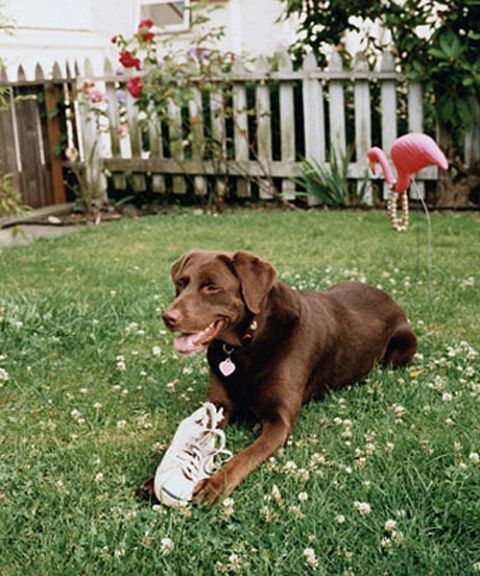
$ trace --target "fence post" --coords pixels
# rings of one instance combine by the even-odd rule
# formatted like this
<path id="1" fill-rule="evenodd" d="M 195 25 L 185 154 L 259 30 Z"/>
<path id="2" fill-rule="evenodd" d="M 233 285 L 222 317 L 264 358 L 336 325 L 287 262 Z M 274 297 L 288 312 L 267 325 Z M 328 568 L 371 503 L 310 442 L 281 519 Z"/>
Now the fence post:
<path id="1" fill-rule="evenodd" d="M 271 118 L 271 113 L 270 94 L 268 85 L 265 80 L 261 80 L 257 86 L 256 93 L 257 138 L 257 145 L 258 149 L 257 154 L 259 164 L 263 173 L 267 174 L 271 173 L 272 149 Z M 261 199 L 271 199 L 273 191 L 269 180 L 262 178 L 259 181 L 259 194 Z M 260 57 L 257 62 L 257 71 L 262 74 L 268 72 L 268 63 L 264 57 Z"/>
<path id="2" fill-rule="evenodd" d="M 141 159 L 142 155 L 142 136 L 138 121 L 138 108 L 135 104 L 135 99 L 131 94 L 127 92 L 126 99 L 126 105 L 128 117 L 128 127 L 130 142 L 131 153 L 132 159 Z M 146 180 L 144 174 L 136 173 L 133 171 L 131 175 L 132 181 L 132 185 L 134 192 L 142 192 L 146 190 Z"/>
<path id="3" fill-rule="evenodd" d="M 357 164 L 357 190 L 359 194 L 365 184 L 361 180 L 362 171 L 368 175 L 368 164 L 367 153 L 371 146 L 371 121 L 370 92 L 368 80 L 356 79 L 354 87 L 355 127 L 356 160 Z M 354 70 L 358 72 L 365 72 L 369 70 L 367 59 L 363 53 L 359 53 L 355 61 Z M 372 202 L 372 191 L 370 183 L 368 182 L 364 200 L 371 205 Z"/>
<path id="4" fill-rule="evenodd" d="M 12 186 L 21 193 L 21 185 L 19 159 L 16 154 L 19 152 L 17 134 L 15 128 L 15 121 L 14 116 L 15 112 L 13 100 L 13 92 L 11 88 L 6 88 L 7 91 L 5 97 L 7 104 L 6 108 L 0 110 L 0 174 L 12 174 Z M 8 82 L 8 76 L 5 68 L 0 67 L 0 84 L 7 86 Z"/>
<path id="5" fill-rule="evenodd" d="M 107 58 L 104 59 L 104 73 L 106 77 L 105 88 L 107 99 L 107 109 L 112 157 L 121 157 L 121 149 L 119 132 L 120 122 L 120 117 L 118 107 L 117 91 L 115 81 L 110 80 L 109 77 L 113 77 L 113 67 L 111 61 Z M 122 173 L 113 173 L 112 177 L 114 188 L 118 190 L 123 190 L 127 188 L 125 175 Z"/>
<path id="6" fill-rule="evenodd" d="M 82 100 L 80 100 L 80 109 L 79 109 L 81 133 L 82 137 L 83 157 L 85 164 L 85 175 L 86 183 L 90 190 L 99 195 L 98 199 L 103 202 L 107 202 L 106 188 L 101 166 L 100 137 L 97 127 L 97 121 L 94 112 L 82 109 Z M 94 76 L 93 68 L 90 60 L 87 57 L 84 64 L 84 77 L 88 79 Z"/>
<path id="7" fill-rule="evenodd" d="M 409 132 L 423 132 L 423 92 L 421 83 L 416 81 L 410 81 L 408 87 L 408 124 Z M 417 187 L 417 192 L 421 198 L 425 198 L 425 183 L 416 179 Z"/>
<path id="8" fill-rule="evenodd" d="M 396 84 L 395 80 L 381 80 L 381 99 L 382 133 L 382 148 L 388 156 L 391 146 L 397 137 L 397 121 L 396 108 L 397 104 L 396 95 Z M 394 60 L 393 55 L 389 50 L 382 55 L 380 71 L 385 72 L 394 72 Z M 383 199 L 389 198 L 390 186 L 384 179 L 383 186 Z"/>
<path id="9" fill-rule="evenodd" d="M 322 86 L 319 80 L 307 77 L 303 81 L 303 103 L 304 123 L 305 145 L 305 155 L 307 161 L 316 161 L 320 163 L 325 163 L 325 124 L 324 113 L 323 90 Z M 303 69 L 306 73 L 317 70 L 317 63 L 314 55 L 311 51 L 305 58 L 303 64 Z M 311 206 L 317 203 L 315 197 L 309 196 L 308 201 Z"/>
<path id="10" fill-rule="evenodd" d="M 210 93 L 210 104 L 211 118 L 212 140 L 213 146 L 212 151 L 214 163 L 217 174 L 214 185 L 216 190 L 215 196 L 221 200 L 225 197 L 226 189 L 225 179 L 226 171 L 226 137 L 225 116 L 223 91 L 221 86 L 215 86 Z"/>
<path id="11" fill-rule="evenodd" d="M 35 79 L 44 81 L 44 86 L 47 134 L 47 154 L 50 166 L 52 193 L 52 198 L 53 204 L 58 204 L 66 202 L 66 197 L 60 147 L 62 139 L 62 129 L 61 118 L 58 108 L 58 101 L 59 91 L 57 85 L 51 82 L 45 82 L 43 72 L 38 64 L 36 70 Z M 59 65 L 55 62 L 52 74 L 53 80 L 60 79 L 62 75 Z"/>
<path id="12" fill-rule="evenodd" d="M 247 163 L 249 159 L 249 142 L 248 125 L 246 88 L 243 82 L 238 82 L 234 84 L 233 101 L 234 142 L 235 152 L 235 162 Z M 246 178 L 239 177 L 236 182 L 237 186 L 237 196 L 241 198 L 250 197 L 251 193 L 251 188 L 250 181 Z M 239 75 L 245 72 L 244 64 L 240 60 L 236 60 L 234 67 L 234 73 Z"/>
<path id="13" fill-rule="evenodd" d="M 465 135 L 464 156 L 466 166 L 471 167 L 476 161 L 480 160 L 480 102 L 475 98 L 471 98 L 471 112 L 472 116 L 471 123 Z"/>
<path id="14" fill-rule="evenodd" d="M 282 162 L 293 164 L 295 161 L 295 120 L 294 101 L 293 82 L 289 81 L 282 81 L 280 84 L 280 120 L 281 142 L 281 156 Z M 282 191 L 285 200 L 295 200 L 295 183 L 286 178 L 282 180 Z M 279 71 L 291 72 L 293 68 L 291 59 L 288 52 L 284 47 L 280 54 Z"/>
<path id="15" fill-rule="evenodd" d="M 192 139 L 192 158 L 199 161 L 203 161 L 205 152 L 204 126 L 203 117 L 203 112 L 202 91 L 196 86 L 192 87 L 193 97 L 189 103 L 190 124 Z M 194 193 L 198 196 L 205 196 L 207 193 L 207 182 L 205 176 L 195 176 L 194 181 Z"/>
<path id="16" fill-rule="evenodd" d="M 331 79 L 328 84 L 329 98 L 329 115 L 330 137 L 331 149 L 338 161 L 345 156 L 346 152 L 345 108 L 344 93 L 344 81 Z M 334 51 L 331 56 L 329 63 L 329 70 L 333 72 L 339 72 L 343 71 L 343 65 L 341 57 L 338 52 Z"/>
<path id="17" fill-rule="evenodd" d="M 37 87 L 21 86 L 27 80 L 23 67 L 19 65 L 17 76 L 20 85 L 16 90 L 15 95 L 25 97 L 15 102 L 15 116 L 17 125 L 18 143 L 21 161 L 21 173 L 22 191 L 24 202 L 34 208 L 49 205 L 47 171 L 45 163 L 44 146 L 37 96 Z"/>
<path id="18" fill-rule="evenodd" d="M 167 106 L 169 118 L 170 118 L 169 129 L 170 150 L 172 158 L 180 163 L 184 158 L 184 151 L 182 141 L 182 120 L 180 107 L 177 105 L 170 99 Z M 186 187 L 185 178 L 182 176 L 173 176 L 172 181 L 173 194 L 186 194 Z"/>

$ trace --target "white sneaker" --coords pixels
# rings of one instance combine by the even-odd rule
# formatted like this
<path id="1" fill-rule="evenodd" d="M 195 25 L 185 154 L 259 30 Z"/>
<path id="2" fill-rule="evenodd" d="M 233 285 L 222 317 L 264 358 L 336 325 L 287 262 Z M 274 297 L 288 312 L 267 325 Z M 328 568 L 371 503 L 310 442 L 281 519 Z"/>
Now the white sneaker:
<path id="1" fill-rule="evenodd" d="M 156 472 L 154 483 L 154 491 L 159 501 L 168 506 L 176 507 L 185 505 L 192 500 L 194 488 L 200 480 L 211 476 L 218 464 L 214 459 L 221 454 L 227 456 L 227 460 L 233 455 L 225 447 L 225 433 L 216 427 L 223 419 L 223 408 L 217 409 L 214 404 L 207 402 L 190 416 L 181 422 L 166 453 Z"/>

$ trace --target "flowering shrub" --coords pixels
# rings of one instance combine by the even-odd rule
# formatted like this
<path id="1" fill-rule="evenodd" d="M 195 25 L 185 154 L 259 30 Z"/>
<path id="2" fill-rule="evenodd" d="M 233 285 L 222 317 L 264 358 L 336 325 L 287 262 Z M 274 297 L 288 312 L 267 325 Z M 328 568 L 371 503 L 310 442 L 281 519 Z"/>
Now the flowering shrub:
<path id="1" fill-rule="evenodd" d="M 119 61 L 125 73 L 140 72 L 130 77 L 125 84 L 126 89 L 136 101 L 137 106 L 148 116 L 154 112 L 159 121 L 171 122 L 171 118 L 168 111 L 169 102 L 181 106 L 187 106 L 192 97 L 192 87 L 196 85 L 207 91 L 215 86 L 224 90 L 228 89 L 230 73 L 236 56 L 231 52 L 223 52 L 215 44 L 223 35 L 223 30 L 208 31 L 203 34 L 186 50 L 173 48 L 169 38 L 163 40 L 154 32 L 152 20 L 142 20 L 139 24 L 136 33 L 130 38 L 119 35 L 113 37 L 111 41 L 119 47 Z"/>

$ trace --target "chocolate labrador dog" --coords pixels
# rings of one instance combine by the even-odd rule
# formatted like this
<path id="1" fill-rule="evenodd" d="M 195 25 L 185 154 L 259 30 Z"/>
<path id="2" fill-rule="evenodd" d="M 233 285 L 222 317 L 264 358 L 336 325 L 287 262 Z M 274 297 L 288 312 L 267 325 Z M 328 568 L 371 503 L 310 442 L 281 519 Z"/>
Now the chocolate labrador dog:
<path id="1" fill-rule="evenodd" d="M 378 289 L 361 283 L 345 282 L 322 292 L 306 292 L 294 290 L 275 280 L 276 272 L 271 265 L 256 256 L 243 252 L 234 253 L 194 251 L 180 257 L 172 266 L 172 278 L 176 288 L 176 298 L 164 313 L 163 319 L 168 329 L 181 333 L 174 340 L 175 349 L 182 354 L 193 354 L 206 348 L 210 368 L 207 398 L 225 411 L 224 426 L 236 415 L 247 414 L 262 422 L 262 433 L 252 444 L 226 464 L 223 469 L 197 486 L 194 501 L 211 503 L 231 493 L 240 482 L 285 442 L 291 433 L 303 404 L 364 377 L 378 363 L 398 367 L 410 362 L 416 350 L 416 338 L 401 308 L 387 295 Z M 151 479 L 142 486 L 143 494 L 152 495 Z"/>

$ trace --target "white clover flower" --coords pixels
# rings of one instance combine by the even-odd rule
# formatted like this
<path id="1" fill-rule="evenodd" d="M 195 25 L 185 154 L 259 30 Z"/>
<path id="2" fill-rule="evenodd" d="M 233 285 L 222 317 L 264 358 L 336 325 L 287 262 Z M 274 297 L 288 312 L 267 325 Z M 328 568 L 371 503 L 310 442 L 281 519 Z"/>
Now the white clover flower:
<path id="1" fill-rule="evenodd" d="M 307 565 L 315 570 L 319 567 L 319 562 L 316 556 L 314 549 L 309 547 L 310 548 L 306 548 L 303 552 L 303 556 L 305 557 L 305 561 Z"/>
<path id="2" fill-rule="evenodd" d="M 116 425 L 117 427 L 117 429 L 122 430 L 126 428 L 127 424 L 128 423 L 124 420 L 119 420 Z"/>
<path id="3" fill-rule="evenodd" d="M 479 562 L 475 562 L 472 566 L 473 573 L 474 572 L 480 572 L 480 560 Z"/>
<path id="4" fill-rule="evenodd" d="M 453 400 L 453 395 L 450 393 L 446 392 L 442 394 L 442 401 L 448 402 Z"/>
<path id="5" fill-rule="evenodd" d="M 390 408 L 398 418 L 400 418 L 405 415 L 406 411 L 407 411 L 406 408 L 401 405 L 397 404 L 392 404 L 390 407 Z"/>
<path id="6" fill-rule="evenodd" d="M 222 573 L 228 573 L 229 569 L 227 565 L 219 561 L 216 562 L 216 567 L 219 572 Z"/>
<path id="7" fill-rule="evenodd" d="M 396 529 L 397 523 L 396 521 L 392 519 L 388 519 L 385 523 L 384 528 L 386 532 L 391 532 Z"/>
<path id="8" fill-rule="evenodd" d="M 389 538 L 385 537 L 383 539 L 382 537 L 380 544 L 383 549 L 386 549 L 390 547 L 391 545 L 391 541 Z"/>
<path id="9" fill-rule="evenodd" d="M 100 472 L 96 474 L 95 478 L 95 482 L 98 483 L 102 482 L 104 479 L 104 474 Z"/>
<path id="10" fill-rule="evenodd" d="M 117 363 L 117 370 L 122 371 L 126 371 L 126 368 L 125 359 L 123 355 L 119 355 L 116 357 Z"/>
<path id="11" fill-rule="evenodd" d="M 234 510 L 234 506 L 235 502 L 233 498 L 230 497 L 223 500 L 223 506 L 222 517 L 224 520 L 228 520 L 233 514 Z"/>
<path id="12" fill-rule="evenodd" d="M 346 520 L 345 516 L 341 514 L 340 514 L 335 517 L 336 522 L 340 524 L 343 524 Z"/>
<path id="13" fill-rule="evenodd" d="M 121 548 L 122 549 L 116 549 L 114 552 L 114 556 L 117 558 L 123 557 L 125 554 L 125 550 Z"/>
<path id="14" fill-rule="evenodd" d="M 295 517 L 299 519 L 303 519 L 305 516 L 305 515 L 301 510 L 299 506 L 293 505 L 288 508 L 289 512 Z"/>
<path id="15" fill-rule="evenodd" d="M 364 502 L 354 501 L 354 506 L 359 513 L 363 515 L 367 515 L 371 513 L 371 507 L 369 503 Z"/>
<path id="16" fill-rule="evenodd" d="M 403 542 L 405 537 L 404 536 L 402 532 L 393 530 L 391 534 L 392 541 L 396 544 L 398 545 L 402 543 Z"/>
<path id="17" fill-rule="evenodd" d="M 158 346 L 153 346 L 152 349 L 152 355 L 157 357 L 161 355 L 161 348 Z"/>
<path id="18" fill-rule="evenodd" d="M 478 453 L 476 452 L 471 452 L 469 455 L 469 461 L 473 462 L 474 463 L 479 463 L 480 461 L 480 457 Z"/>
<path id="19" fill-rule="evenodd" d="M 322 464 L 322 465 L 326 464 L 326 458 L 324 454 L 316 452 L 311 456 L 309 464 L 310 467 L 314 467 L 317 465 Z"/>
<path id="20" fill-rule="evenodd" d="M 298 479 L 302 482 L 306 482 L 309 478 L 310 474 L 309 471 L 303 468 L 299 469 L 298 468 L 297 476 L 298 474 Z"/>
<path id="21" fill-rule="evenodd" d="M 5 369 L 1 368 L 0 369 L 0 382 L 3 381 L 3 382 L 8 380 L 9 379 L 9 375 Z"/>
<path id="22" fill-rule="evenodd" d="M 126 333 L 129 334 L 130 334 L 137 331 L 138 329 L 138 323 L 134 322 L 130 322 L 125 329 Z"/>
<path id="23" fill-rule="evenodd" d="M 300 492 L 297 497 L 300 502 L 304 502 L 308 500 L 308 493 L 306 492 Z"/>
<path id="24" fill-rule="evenodd" d="M 293 461 L 287 461 L 283 467 L 283 470 L 286 472 L 292 472 L 296 470 L 297 470 L 297 466 L 295 462 Z"/>
<path id="25" fill-rule="evenodd" d="M 367 459 L 364 457 L 360 457 L 355 460 L 355 463 L 358 468 L 363 469 L 367 464 Z M 350 467 L 350 472 L 348 473 L 351 473 L 351 469 Z"/>
<path id="26" fill-rule="evenodd" d="M 237 572 L 240 570 L 240 562 L 237 554 L 233 553 L 228 557 L 229 563 L 228 567 L 230 571 Z"/>
<path id="27" fill-rule="evenodd" d="M 280 491 L 277 485 L 275 483 L 272 488 L 272 492 L 271 493 L 274 500 L 276 504 L 280 507 L 282 507 L 284 503 L 283 504 L 283 499 L 281 495 Z"/>
<path id="28" fill-rule="evenodd" d="M 166 537 L 161 539 L 161 548 L 160 548 L 163 555 L 168 555 L 172 551 L 174 547 L 174 543 L 173 542 L 169 537 Z"/>

